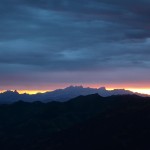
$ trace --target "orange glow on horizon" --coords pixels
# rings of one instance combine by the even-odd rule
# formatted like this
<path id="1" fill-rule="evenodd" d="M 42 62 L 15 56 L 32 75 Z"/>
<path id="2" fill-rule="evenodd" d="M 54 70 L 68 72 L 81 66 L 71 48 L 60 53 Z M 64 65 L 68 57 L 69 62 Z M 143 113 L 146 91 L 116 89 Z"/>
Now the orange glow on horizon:
<path id="1" fill-rule="evenodd" d="M 27 93 L 28 94 L 33 95 L 31 94 L 44 93 L 48 91 L 48 90 L 18 90 L 18 93 L 21 94 Z M 49 90 L 49 91 L 50 91 L 51 90 Z"/>
<path id="2" fill-rule="evenodd" d="M 134 85 L 121 85 L 117 84 L 119 85 L 116 84 L 115 86 L 111 85 L 104 86 L 104 88 L 105 86 L 107 90 L 122 89 L 128 90 L 137 93 L 135 92 L 139 93 L 144 94 L 149 94 L 150 96 L 150 87 L 148 86 Z M 97 88 L 100 88 L 100 86 L 97 85 L 93 85 L 89 87 Z M 103 87 L 102 85 L 101 88 L 102 87 Z"/>
<path id="3" fill-rule="evenodd" d="M 49 90 L 17 90 L 18 93 L 21 94 L 22 94 L 26 93 L 31 95 L 39 93 L 44 93 L 48 91 L 51 91 Z M 0 93 L 3 93 L 4 92 L 8 90 L 1 90 Z M 15 91 L 16 90 L 9 90 L 11 91 Z"/>
<path id="4" fill-rule="evenodd" d="M 131 88 L 127 89 L 128 90 L 139 93 L 143 94 L 147 94 L 150 95 L 150 89 L 129 89 Z"/>
<path id="5" fill-rule="evenodd" d="M 143 94 L 147 94 L 150 95 L 150 88 L 147 87 L 145 88 L 140 87 L 142 88 L 135 87 L 137 88 L 132 87 L 122 86 L 114 86 L 110 85 L 112 86 L 106 86 L 107 91 L 108 90 L 119 89 L 131 90 L 130 91 L 139 93 Z M 32 95 L 32 94 L 43 93 L 51 91 L 54 91 L 55 89 L 53 90 L 43 90 L 37 89 L 39 90 L 17 90 L 19 94 L 23 94 L 26 93 Z M 104 87 L 102 86 L 94 85 L 90 85 L 90 86 L 85 85 L 82 87 L 86 87 L 97 88 Z M 2 93 L 6 91 L 7 90 L 1 90 L 0 93 Z M 59 89 L 64 88 L 66 87 L 62 87 L 60 88 L 56 88 Z M 74 86 L 78 86 L 80 85 L 76 85 Z M 12 91 L 14 91 L 13 89 Z"/>

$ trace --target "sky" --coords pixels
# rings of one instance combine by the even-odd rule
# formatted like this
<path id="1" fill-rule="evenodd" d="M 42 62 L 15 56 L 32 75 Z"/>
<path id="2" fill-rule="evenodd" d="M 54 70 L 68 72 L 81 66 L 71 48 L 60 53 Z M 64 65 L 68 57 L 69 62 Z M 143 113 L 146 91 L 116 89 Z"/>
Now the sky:
<path id="1" fill-rule="evenodd" d="M 109 89 L 118 88 L 122 88 L 131 89 L 135 91 L 142 91 L 146 93 L 150 93 L 150 0 L 0 0 L 0 84 L 0 90 L 16 89 L 22 91 L 40 91 L 53 90 L 57 88 L 62 88 L 71 85 L 80 85 L 94 87 L 98 87 L 105 86 Z"/>

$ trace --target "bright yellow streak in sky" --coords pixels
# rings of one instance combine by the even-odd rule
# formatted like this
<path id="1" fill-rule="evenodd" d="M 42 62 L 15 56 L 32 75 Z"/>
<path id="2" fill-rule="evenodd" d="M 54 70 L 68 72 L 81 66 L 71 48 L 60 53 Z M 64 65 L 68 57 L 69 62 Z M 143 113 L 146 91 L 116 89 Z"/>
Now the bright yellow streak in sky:
<path id="1" fill-rule="evenodd" d="M 147 94 L 150 95 L 150 89 L 148 88 L 140 88 L 142 89 L 138 88 L 124 88 L 127 90 L 139 93 L 143 94 Z M 44 93 L 48 91 L 53 91 L 51 90 L 18 90 L 17 89 L 18 93 L 22 94 L 26 93 L 29 94 Z M 107 90 L 120 89 L 122 88 L 106 88 Z M 5 91 L 6 90 L 2 90 L 0 91 L 1 93 Z M 14 91 L 13 89 L 12 91 Z"/>
<path id="2" fill-rule="evenodd" d="M 18 93 L 21 94 L 27 93 L 28 94 L 33 95 L 31 94 L 44 93 L 48 91 L 44 90 L 17 90 Z M 2 93 L 6 91 L 7 90 L 4 90 L 0 91 L 0 93 Z M 13 89 L 12 91 L 14 91 Z"/>
<path id="3" fill-rule="evenodd" d="M 147 94 L 150 95 L 150 89 L 140 89 L 136 88 L 138 89 L 134 88 L 127 88 L 124 90 L 128 90 L 131 91 L 135 93 Z M 111 87 L 111 89 L 107 88 L 107 90 L 113 90 Z M 114 89 L 118 89 L 120 88 L 116 88 Z"/>
<path id="4" fill-rule="evenodd" d="M 140 93 L 145 94 L 149 94 L 150 96 L 150 89 L 127 89 L 131 91 Z"/>
<path id="5" fill-rule="evenodd" d="M 32 94 L 40 93 L 44 93 L 51 90 L 46 90 L 48 91 L 44 90 L 19 90 L 21 91 L 17 91 L 21 94 L 25 93 Z M 150 89 L 138 89 L 130 88 L 126 88 L 126 90 L 131 90 L 129 91 L 137 92 L 143 94 L 149 94 L 150 96 Z M 105 88 L 108 90 L 112 90 L 114 89 Z"/>
<path id="6" fill-rule="evenodd" d="M 18 93 L 23 94 L 25 93 L 30 94 L 43 93 L 48 92 L 44 90 L 18 90 Z"/>

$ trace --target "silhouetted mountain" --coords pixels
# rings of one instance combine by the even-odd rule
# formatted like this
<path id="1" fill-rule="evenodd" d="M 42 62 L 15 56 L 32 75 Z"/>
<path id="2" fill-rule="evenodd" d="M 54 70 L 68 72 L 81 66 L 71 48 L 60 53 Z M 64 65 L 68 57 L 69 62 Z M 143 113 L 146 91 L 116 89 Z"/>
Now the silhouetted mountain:
<path id="1" fill-rule="evenodd" d="M 0 94 L 0 101 L 1 105 L 3 102 L 4 104 L 7 103 L 11 103 L 16 102 L 22 99 L 26 99 L 24 100 L 30 99 L 30 95 L 26 94 L 20 94 L 16 91 L 7 91 Z"/>
<path id="2" fill-rule="evenodd" d="M 38 102 L 29 103 L 21 101 L 11 104 L 5 105 L 0 105 L 0 146 L 1 150 L 8 150 L 12 149 L 19 150 L 76 150 L 84 150 L 82 149 L 91 150 L 108 150 L 112 149 L 123 150 L 147 150 L 150 146 L 149 142 L 150 136 L 150 98 L 137 96 L 138 95 L 131 95 L 103 97 L 96 94 L 85 96 L 80 96 L 70 100 L 66 102 L 54 102 L 46 103 Z"/>
<path id="3" fill-rule="evenodd" d="M 0 102 L 1 104 L 6 103 L 11 103 L 15 102 L 19 100 L 22 100 L 27 102 L 40 101 L 44 102 L 57 101 L 66 101 L 70 99 L 74 98 L 81 95 L 88 95 L 97 93 L 102 96 L 105 97 L 113 95 L 123 95 L 134 94 L 133 92 L 122 89 L 117 89 L 109 91 L 104 88 L 106 87 L 98 88 L 100 89 L 88 88 L 84 88 L 81 86 L 71 86 L 64 89 L 60 89 L 50 92 L 34 94 L 35 95 L 23 94 L 19 94 L 16 90 L 15 92 L 11 91 L 7 91 L 3 93 L 0 94 Z"/>
<path id="4" fill-rule="evenodd" d="M 49 143 L 52 139 L 54 143 L 47 144 L 47 147 L 57 150 L 61 149 L 62 150 L 84 150 L 82 149 L 91 150 L 108 150 L 112 149 L 119 150 L 147 150 L 150 146 L 149 140 L 150 138 L 150 102 L 146 101 L 140 101 L 137 99 L 138 102 L 133 101 L 129 102 L 128 103 L 124 102 L 120 105 L 124 105 L 123 107 L 110 110 L 107 111 L 103 113 L 98 116 L 91 119 L 81 124 L 67 130 L 63 131 L 59 133 L 54 137 L 49 139 Z M 42 145 L 47 143 L 41 143 L 41 148 L 45 145 Z"/>

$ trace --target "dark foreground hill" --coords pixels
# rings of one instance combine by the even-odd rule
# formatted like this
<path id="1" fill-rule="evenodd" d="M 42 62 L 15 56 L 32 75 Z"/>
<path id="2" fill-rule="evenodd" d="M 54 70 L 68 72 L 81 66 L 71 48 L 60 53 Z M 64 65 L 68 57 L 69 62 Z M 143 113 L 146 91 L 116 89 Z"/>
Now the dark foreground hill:
<path id="1" fill-rule="evenodd" d="M 132 95 L 120 96 L 102 97 L 97 94 L 86 96 L 80 96 L 67 102 L 59 103 L 61 102 L 41 103 L 42 102 L 27 103 L 20 101 L 16 103 L 9 105 L 0 105 L 0 150 L 8 150 L 12 149 L 19 150 L 108 150 L 112 149 L 123 150 L 145 150 L 149 149 L 150 145 L 149 141 L 150 139 L 150 98 L 143 98 L 138 96 Z"/>

